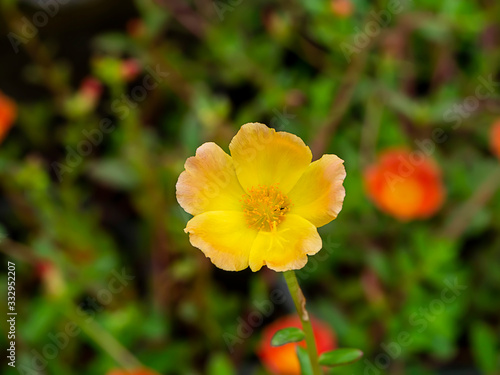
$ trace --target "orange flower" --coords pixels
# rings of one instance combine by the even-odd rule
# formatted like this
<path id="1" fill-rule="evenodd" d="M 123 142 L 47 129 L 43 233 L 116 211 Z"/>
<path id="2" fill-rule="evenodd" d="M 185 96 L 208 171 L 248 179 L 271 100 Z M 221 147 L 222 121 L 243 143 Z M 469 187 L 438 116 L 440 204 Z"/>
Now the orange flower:
<path id="1" fill-rule="evenodd" d="M 497 120 L 493 125 L 491 133 L 491 147 L 494 154 L 499 158 L 500 158 L 500 120 Z"/>
<path id="2" fill-rule="evenodd" d="M 439 168 L 431 159 L 419 152 L 412 152 L 400 149 L 387 150 L 382 154 L 378 163 L 368 168 L 364 174 L 366 189 L 370 197 L 381 210 L 386 212 L 401 220 L 406 220 L 428 218 L 437 212 L 444 200 L 444 189 Z"/>
<path id="3" fill-rule="evenodd" d="M 0 90 L 0 143 L 4 139 L 7 133 L 14 122 L 17 116 L 17 107 L 14 101 L 12 101 L 9 97 L 5 96 Z"/>
<path id="4" fill-rule="evenodd" d="M 301 375 L 300 365 L 296 354 L 296 346 L 299 345 L 305 348 L 305 340 L 298 343 L 292 343 L 277 347 L 272 347 L 270 344 L 272 338 L 277 331 L 289 327 L 293 327 L 302 328 L 301 321 L 297 315 L 290 315 L 277 320 L 265 328 L 261 340 L 257 349 L 257 354 L 265 367 L 273 374 L 286 375 Z M 327 324 L 313 318 L 311 321 L 317 346 L 318 354 L 335 349 L 336 347 L 336 341 L 334 332 Z"/>
<path id="5" fill-rule="evenodd" d="M 116 369 L 111 371 L 106 374 L 108 375 L 159 375 L 158 373 L 152 370 L 145 368 L 142 369 L 130 370 Z"/>
<path id="6" fill-rule="evenodd" d="M 337 16 L 342 18 L 346 18 L 348 17 L 353 13 L 354 7 L 351 1 L 352 0 L 331 0 L 331 9 L 333 14 Z"/>

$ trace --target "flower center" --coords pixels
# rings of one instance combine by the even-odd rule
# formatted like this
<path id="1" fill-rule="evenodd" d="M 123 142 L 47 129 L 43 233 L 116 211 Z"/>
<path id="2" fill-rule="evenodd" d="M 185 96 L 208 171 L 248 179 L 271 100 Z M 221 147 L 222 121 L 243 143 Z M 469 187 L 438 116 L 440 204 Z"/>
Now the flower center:
<path id="1" fill-rule="evenodd" d="M 289 212 L 292 205 L 289 198 L 279 190 L 276 185 L 269 186 L 264 186 L 252 187 L 248 193 L 243 195 L 242 205 L 246 220 L 249 227 L 259 230 L 267 231 L 271 231 L 284 220 L 286 213 Z"/>

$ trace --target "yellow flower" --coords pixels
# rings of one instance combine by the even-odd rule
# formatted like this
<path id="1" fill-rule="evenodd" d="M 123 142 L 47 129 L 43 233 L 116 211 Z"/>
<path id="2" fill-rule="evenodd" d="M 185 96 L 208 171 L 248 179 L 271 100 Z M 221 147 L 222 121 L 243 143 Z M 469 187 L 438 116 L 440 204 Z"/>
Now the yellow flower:
<path id="1" fill-rule="evenodd" d="M 197 149 L 196 156 L 188 158 L 176 185 L 178 202 L 183 209 L 194 216 L 187 224 L 184 232 L 189 233 L 191 244 L 201 250 L 219 268 L 230 271 L 240 271 L 250 266 L 252 271 L 257 271 L 264 265 L 276 271 L 284 271 L 303 268 L 307 262 L 307 255 L 314 255 L 322 248 L 322 242 L 316 228 L 325 225 L 336 218 L 342 207 L 345 191 L 342 185 L 346 175 L 342 160 L 334 155 L 326 155 L 312 163 L 312 153 L 300 138 L 287 132 L 278 132 L 260 123 L 250 123 L 242 126 L 229 145 L 231 157 L 214 143 L 206 143 Z"/>

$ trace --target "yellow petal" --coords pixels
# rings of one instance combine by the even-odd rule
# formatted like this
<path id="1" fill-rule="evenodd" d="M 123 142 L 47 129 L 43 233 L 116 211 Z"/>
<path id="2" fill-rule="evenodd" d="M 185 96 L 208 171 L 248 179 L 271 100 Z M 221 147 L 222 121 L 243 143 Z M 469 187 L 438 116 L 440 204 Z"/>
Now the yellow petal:
<path id="1" fill-rule="evenodd" d="M 229 146 L 238 178 L 244 189 L 248 191 L 252 187 L 256 187 L 260 185 L 269 186 L 279 183 L 280 190 L 286 194 L 293 187 L 312 160 L 312 155 L 310 150 L 298 136 L 284 132 L 277 132 L 263 124 L 255 123 L 251 123 L 243 125 L 232 141 Z"/>
<path id="2" fill-rule="evenodd" d="M 216 267 L 229 271 L 239 271 L 248 267 L 249 256 L 252 245 L 258 233 L 257 230 L 248 229 L 243 212 L 231 211 L 211 211 L 196 216 L 188 222 L 185 231 L 190 234 L 190 241 L 193 246 L 199 248 L 212 262 Z"/>
<path id="3" fill-rule="evenodd" d="M 322 158 L 310 164 L 301 178 L 289 193 L 288 196 L 293 205 L 290 213 L 299 215 L 308 220 L 317 227 L 320 227 L 335 219 L 342 208 L 345 195 L 345 190 L 342 184 L 346 176 L 343 160 L 334 155 L 324 155 Z"/>
<path id="4" fill-rule="evenodd" d="M 245 193 L 238 181 L 233 164 L 232 158 L 222 150 L 219 146 L 214 143 L 205 143 L 197 149 L 196 156 L 188 158 L 185 164 L 185 171 L 181 173 L 176 186 L 176 191 L 177 199 L 182 208 L 187 212 L 194 215 L 209 211 L 242 210 L 240 200 Z"/>
<path id="5" fill-rule="evenodd" d="M 322 241 L 315 226 L 305 219 L 297 215 L 288 214 L 283 222 L 278 226 L 276 230 L 270 232 L 260 231 L 253 243 L 250 254 L 249 264 L 252 271 L 257 271 L 264 265 L 276 271 L 284 271 L 303 268 L 307 262 L 307 255 L 314 255 L 322 248 Z"/>

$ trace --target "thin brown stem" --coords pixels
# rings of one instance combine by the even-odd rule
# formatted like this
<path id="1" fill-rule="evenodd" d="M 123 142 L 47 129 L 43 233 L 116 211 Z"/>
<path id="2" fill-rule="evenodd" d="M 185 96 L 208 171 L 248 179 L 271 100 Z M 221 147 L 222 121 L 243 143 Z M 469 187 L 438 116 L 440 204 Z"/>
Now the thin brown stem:
<path id="1" fill-rule="evenodd" d="M 453 239 L 459 238 L 466 230 L 473 218 L 482 207 L 484 207 L 494 194 L 500 187 L 500 167 L 496 167 L 485 181 L 480 185 L 472 196 L 450 217 L 454 218 L 447 224 L 442 232 L 443 236 Z"/>

